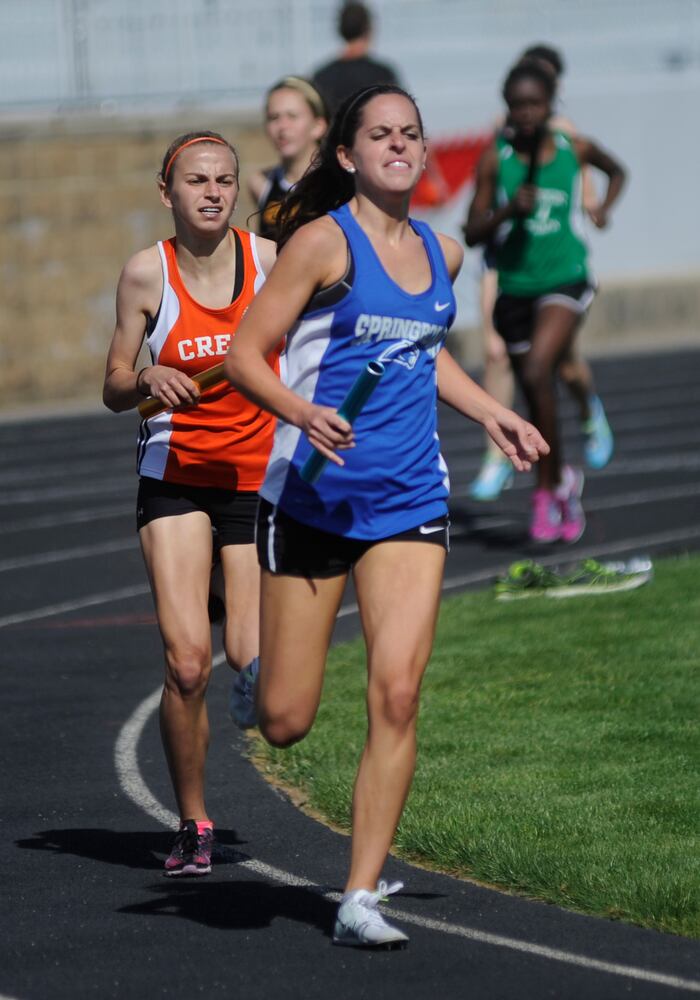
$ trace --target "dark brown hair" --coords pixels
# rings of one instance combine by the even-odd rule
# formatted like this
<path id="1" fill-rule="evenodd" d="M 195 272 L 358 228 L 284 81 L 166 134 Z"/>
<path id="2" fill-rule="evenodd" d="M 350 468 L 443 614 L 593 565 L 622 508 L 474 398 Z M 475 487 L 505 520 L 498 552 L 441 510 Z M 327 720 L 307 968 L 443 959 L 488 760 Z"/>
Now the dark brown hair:
<path id="1" fill-rule="evenodd" d="M 348 202 L 355 194 L 355 183 L 352 175 L 340 166 L 336 152 L 338 146 L 352 147 L 362 119 L 362 112 L 367 103 L 375 97 L 391 94 L 397 94 L 409 100 L 415 108 L 421 132 L 424 136 L 423 124 L 415 99 L 400 87 L 388 84 L 382 84 L 362 89 L 349 96 L 338 109 L 316 157 L 307 171 L 284 200 L 277 218 L 278 234 L 278 248 L 282 247 L 299 227 Z"/>

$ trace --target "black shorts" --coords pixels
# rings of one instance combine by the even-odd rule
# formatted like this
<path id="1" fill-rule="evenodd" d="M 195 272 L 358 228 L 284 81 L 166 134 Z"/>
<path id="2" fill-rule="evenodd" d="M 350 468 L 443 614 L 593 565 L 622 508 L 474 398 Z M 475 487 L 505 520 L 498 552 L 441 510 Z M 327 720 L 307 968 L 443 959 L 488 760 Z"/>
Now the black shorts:
<path id="1" fill-rule="evenodd" d="M 481 268 L 482 274 L 489 270 L 497 270 L 497 264 L 498 244 L 491 242 L 487 242 L 482 249 Z"/>
<path id="2" fill-rule="evenodd" d="M 494 327 L 506 343 L 507 353 L 516 355 L 525 353 L 530 349 L 536 314 L 540 307 L 552 304 L 564 305 L 573 312 L 583 316 L 592 302 L 596 291 L 595 286 L 586 281 L 559 286 L 538 296 L 516 296 L 499 292 L 494 308 L 493 319 Z"/>
<path id="3" fill-rule="evenodd" d="M 137 499 L 137 531 L 151 521 L 163 517 L 185 514 L 194 511 L 202 511 L 208 515 L 220 546 L 234 544 L 253 544 L 255 540 L 255 529 L 258 500 L 258 492 L 246 492 L 186 485 L 167 482 L 141 476 Z"/>
<path id="4" fill-rule="evenodd" d="M 371 547 L 386 541 L 414 541 L 440 545 L 449 552 L 449 520 L 447 515 L 386 538 L 373 540 L 354 539 L 325 532 L 299 522 L 261 497 L 258 513 L 258 521 L 256 537 L 258 557 L 261 567 L 275 574 L 315 579 L 328 578 L 348 573 L 352 567 Z"/>

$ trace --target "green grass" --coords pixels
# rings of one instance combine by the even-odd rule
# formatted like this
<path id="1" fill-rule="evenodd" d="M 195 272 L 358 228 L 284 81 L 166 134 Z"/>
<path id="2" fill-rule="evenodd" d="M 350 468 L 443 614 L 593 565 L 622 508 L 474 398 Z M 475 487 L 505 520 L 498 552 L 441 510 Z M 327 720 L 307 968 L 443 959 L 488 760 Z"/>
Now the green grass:
<path id="1" fill-rule="evenodd" d="M 700 821 L 699 768 L 700 558 L 681 557 L 657 563 L 654 582 L 634 592 L 557 601 L 542 599 L 497 604 L 489 592 L 464 595 L 444 601 L 433 655 L 424 681 L 419 732 L 419 761 L 413 788 L 395 840 L 395 853 L 405 858 L 560 905 L 689 936 L 700 936 Z M 263 748 L 264 768 L 285 784 L 300 788 L 312 809 L 343 829 L 348 829 L 351 789 L 366 730 L 364 648 L 359 641 L 332 649 L 322 705 L 313 731 L 304 742 L 285 752 Z"/>

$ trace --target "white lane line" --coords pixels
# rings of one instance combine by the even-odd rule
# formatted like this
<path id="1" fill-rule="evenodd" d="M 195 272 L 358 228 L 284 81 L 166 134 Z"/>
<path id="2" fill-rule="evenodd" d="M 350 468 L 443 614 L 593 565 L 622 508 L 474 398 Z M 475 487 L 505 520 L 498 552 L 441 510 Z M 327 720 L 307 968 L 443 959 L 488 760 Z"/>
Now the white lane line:
<path id="1" fill-rule="evenodd" d="M 143 731 L 149 719 L 159 706 L 162 690 L 160 686 L 141 703 L 122 728 L 115 745 L 114 760 L 119 782 L 127 797 L 148 815 L 167 828 L 176 831 L 179 824 L 178 816 L 162 804 L 152 795 L 141 774 L 138 759 L 138 745 Z M 310 888 L 319 888 L 316 883 L 253 859 L 239 862 L 242 866 L 260 875 L 283 883 Z M 212 661 L 215 667 L 224 662 L 225 658 L 224 654 L 218 654 Z"/>
<path id="2" fill-rule="evenodd" d="M 686 542 L 700 538 L 700 526 L 665 531 L 649 535 L 642 535 L 607 543 L 573 549 L 571 555 L 577 559 L 596 558 L 632 550 L 652 549 L 662 545 Z M 85 598 L 0 617 L 0 628 L 76 610 L 87 607 L 149 593 L 149 586 L 145 584 L 97 594 Z M 445 578 L 442 587 L 444 591 L 492 580 L 514 560 L 508 559 L 501 565 L 459 576 Z M 567 560 L 565 553 L 560 551 L 553 555 L 538 555 L 538 561 L 546 565 L 555 565 Z M 342 607 L 337 617 L 344 617 L 357 611 L 357 604 Z"/>
<path id="3" fill-rule="evenodd" d="M 680 500 L 700 495 L 700 483 L 668 487 L 662 487 L 648 490 L 614 494 L 585 500 L 585 511 L 612 509 L 661 501 Z M 491 517 L 485 513 L 472 519 L 463 527 L 452 527 L 450 533 L 451 537 L 464 537 L 473 532 L 486 531 L 511 526 L 517 523 L 517 517 Z"/>
<path id="4" fill-rule="evenodd" d="M 641 459 L 635 458 L 615 457 L 606 469 L 594 472 L 594 478 L 605 477 L 614 477 L 621 473 L 632 474 L 661 471 L 668 472 L 694 471 L 700 468 L 700 454 L 695 452 L 674 452 L 666 451 L 665 453 Z"/>
<path id="5" fill-rule="evenodd" d="M 651 472 L 667 472 L 671 473 L 693 471 L 700 469 L 700 453 L 668 452 L 663 454 L 641 458 L 614 457 L 609 465 L 605 469 L 586 473 L 592 480 L 615 478 L 622 475 L 633 475 Z M 475 462 L 468 460 L 448 461 L 449 471 L 455 480 L 463 473 L 473 473 Z M 468 484 L 450 490 L 450 498 L 468 496 Z M 515 489 L 531 486 L 531 478 L 517 476 Z"/>
<path id="6" fill-rule="evenodd" d="M 591 957 L 487 932 L 468 927 L 416 916 L 392 907 L 390 911 L 391 917 L 429 929 L 457 936 L 480 943 L 492 945 L 587 969 L 622 977 L 665 986 L 693 993 L 700 993 L 700 981 L 657 972 L 639 967 L 599 960 Z"/>
<path id="7" fill-rule="evenodd" d="M 83 558 L 126 550 L 138 547 L 138 540 L 134 537 L 109 541 L 90 546 L 82 546 L 61 550 L 55 550 L 33 555 L 0 560 L 0 572 Z M 667 500 L 682 499 L 700 495 L 700 483 L 615 494 L 586 500 L 586 511 L 611 509 Z M 483 517 L 471 524 L 463 530 L 453 530 L 452 534 L 456 537 L 467 535 L 472 531 L 491 530 L 497 527 L 504 527 L 514 523 L 512 518 L 495 519 Z M 691 538 L 693 536 L 692 529 L 688 529 Z"/>
<path id="8" fill-rule="evenodd" d="M 73 611 L 88 607 L 120 600 L 149 593 L 150 589 L 149 584 L 143 584 L 118 589 L 93 595 L 88 597 L 63 602 L 27 611 L 0 617 L 0 628 L 5 627 Z"/>
<path id="9" fill-rule="evenodd" d="M 668 488 L 619 494 L 586 500 L 585 505 L 586 512 L 627 507 L 661 501 L 681 500 L 700 495 L 700 484 L 692 484 L 686 487 Z M 455 525 L 450 528 L 450 538 L 462 538 L 481 533 L 488 533 L 501 528 L 518 526 L 521 519 L 514 515 L 508 517 L 494 518 L 486 515 L 476 517 L 463 526 Z M 688 528 L 680 533 L 682 541 L 686 534 L 690 540 L 694 536 L 695 528 Z M 540 562 L 547 561 L 539 558 Z M 559 557 L 556 561 L 562 561 Z"/>
<path id="10" fill-rule="evenodd" d="M 151 588 L 147 583 L 118 589 L 93 595 L 89 597 L 77 599 L 5 616 L 0 618 L 0 628 L 83 609 L 87 607 L 103 604 L 149 593 Z M 358 610 L 357 605 L 353 604 L 340 609 L 337 617 L 343 617 L 354 613 Z"/>
<path id="11" fill-rule="evenodd" d="M 700 483 L 693 483 L 676 486 L 661 487 L 587 499 L 585 503 L 585 511 L 609 509 L 669 500 L 682 499 L 700 495 Z"/>
<path id="12" fill-rule="evenodd" d="M 98 496 L 106 494 L 113 498 L 120 495 L 135 495 L 136 489 L 134 485 L 125 486 L 123 477 L 108 479 L 101 479 L 93 484 L 83 484 L 71 487 L 29 490 L 22 490 L 15 492 L 4 492 L 0 497 L 0 505 L 5 506 L 44 502 L 52 500 L 83 499 L 87 496 Z"/>
<path id="13" fill-rule="evenodd" d="M 61 480 L 72 479 L 93 480 L 97 464 L 103 469 L 108 468 L 118 462 L 128 463 L 133 449 L 121 448 L 117 450 L 104 451 L 98 455 L 76 456 L 71 453 L 65 454 L 56 453 L 38 463 L 28 463 L 18 469 L 16 462 L 9 466 L 0 466 L 0 481 L 4 487 L 16 485 L 28 487 L 37 483 L 45 483 L 58 480 L 54 485 L 60 485 Z"/>
<path id="14" fill-rule="evenodd" d="M 604 961 L 579 954 L 481 930 L 477 928 L 427 918 L 391 907 L 391 916 L 420 928 L 456 936 L 482 944 L 491 945 L 590 970 L 700 994 L 700 980 L 693 980 L 624 964 Z M 162 688 L 158 688 L 139 705 L 123 726 L 115 743 L 114 762 L 119 782 L 127 798 L 148 815 L 167 828 L 176 831 L 179 821 L 177 815 L 160 803 L 150 791 L 141 773 L 138 760 L 138 745 L 146 724 L 160 702 Z M 259 875 L 282 884 L 306 888 L 330 900 L 338 901 L 341 896 L 310 880 L 254 859 L 238 861 L 241 866 Z M 357 605 L 350 605 L 341 609 L 340 616 L 346 616 L 357 612 Z M 214 667 L 224 662 L 224 654 L 220 654 L 213 659 Z M 483 574 L 473 574 L 469 582 L 476 582 Z"/>
<path id="15" fill-rule="evenodd" d="M 74 547 L 69 549 L 49 551 L 28 556 L 0 560 L 0 572 L 25 568 L 52 563 L 75 560 L 92 556 L 108 554 L 138 547 L 139 543 L 135 533 L 134 535 L 124 539 L 119 539 L 92 545 Z"/>
<path id="16" fill-rule="evenodd" d="M 86 508 L 68 511 L 58 514 L 45 515 L 12 521 L 4 520 L 0 526 L 0 534 L 15 534 L 19 532 L 41 529 L 58 527 L 70 524 L 76 524 L 91 523 L 95 521 L 123 516 L 128 516 L 133 513 L 130 507 L 126 502 L 118 506 Z"/>

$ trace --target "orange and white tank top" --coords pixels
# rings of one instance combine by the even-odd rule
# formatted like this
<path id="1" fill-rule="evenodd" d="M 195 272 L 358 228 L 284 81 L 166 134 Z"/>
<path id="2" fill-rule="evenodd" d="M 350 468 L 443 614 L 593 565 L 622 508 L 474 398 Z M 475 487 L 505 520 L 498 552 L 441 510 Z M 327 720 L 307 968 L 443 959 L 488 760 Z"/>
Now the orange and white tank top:
<path id="1" fill-rule="evenodd" d="M 205 390 L 198 404 L 174 411 L 170 410 L 142 422 L 139 433 L 137 468 L 141 476 L 189 485 L 255 492 L 262 483 L 273 439 L 275 418 L 242 395 L 226 381 Z M 192 377 L 221 362 L 248 306 L 264 281 L 264 274 L 258 258 L 254 234 L 231 227 L 231 235 L 236 247 L 236 272 L 231 304 L 216 310 L 198 303 L 188 292 L 180 275 L 175 252 L 175 238 L 158 243 L 163 273 L 163 295 L 158 313 L 146 336 L 153 363 L 176 368 Z M 272 369 L 279 373 L 279 353 L 277 349 L 267 359 Z"/>

